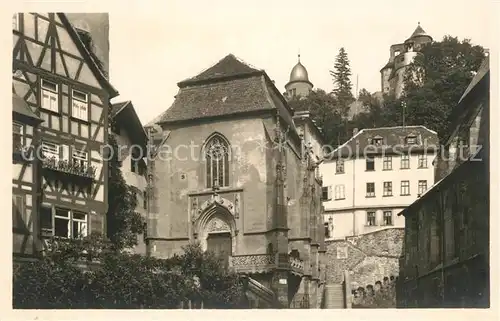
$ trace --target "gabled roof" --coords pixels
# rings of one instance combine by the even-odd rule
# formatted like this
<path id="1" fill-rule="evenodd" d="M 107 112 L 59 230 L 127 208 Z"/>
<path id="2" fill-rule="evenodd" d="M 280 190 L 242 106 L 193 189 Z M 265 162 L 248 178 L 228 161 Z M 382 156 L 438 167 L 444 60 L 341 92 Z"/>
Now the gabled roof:
<path id="1" fill-rule="evenodd" d="M 489 59 L 487 56 L 482 62 L 477 72 L 471 81 L 461 97 L 458 103 L 459 105 L 462 101 L 471 91 L 489 71 Z"/>
<path id="2" fill-rule="evenodd" d="M 123 130 L 127 131 L 128 135 L 132 142 L 132 143 L 140 145 L 145 148 L 147 144 L 148 137 L 146 132 L 143 127 L 139 118 L 131 101 L 126 101 L 124 102 L 116 103 L 111 106 L 110 115 L 120 127 Z"/>
<path id="3" fill-rule="evenodd" d="M 487 97 L 489 93 L 489 57 L 486 57 L 483 61 L 476 74 L 473 78 L 464 92 L 457 105 L 453 109 L 449 117 L 450 123 L 450 128 L 453 130 L 449 136 L 445 139 L 445 145 L 449 145 L 452 139 L 464 124 L 470 120 L 469 117 L 473 117 L 478 112 L 482 105 L 474 102 L 478 98 Z"/>
<path id="4" fill-rule="evenodd" d="M 386 127 L 363 129 L 361 130 L 346 142 L 324 158 L 329 159 L 333 159 L 339 157 L 363 157 L 365 154 L 380 153 L 404 152 L 410 147 L 405 144 L 405 138 L 409 136 L 414 136 L 420 139 L 417 145 L 412 145 L 411 150 L 415 151 L 431 148 L 437 149 L 439 143 L 437 133 L 422 126 L 399 126 L 395 127 Z M 381 146 L 374 146 L 371 139 L 380 137 L 384 139 Z"/>
<path id="5" fill-rule="evenodd" d="M 151 126 L 154 122 L 159 124 L 226 116 L 252 112 L 259 112 L 278 109 L 287 124 L 293 127 L 293 122 L 292 118 L 293 112 L 277 89 L 264 71 L 256 69 L 238 59 L 234 55 L 230 54 L 211 67 L 194 77 L 179 83 L 179 91 L 172 106 L 147 125 Z"/>
<path id="6" fill-rule="evenodd" d="M 25 101 L 21 97 L 14 93 L 12 93 L 12 112 L 21 116 L 23 116 L 35 122 L 43 122 L 43 121 L 39 116 L 34 113 Z"/>
<path id="7" fill-rule="evenodd" d="M 112 86 L 98 66 L 85 46 L 81 40 L 77 32 L 64 13 L 57 13 L 62 23 L 63 23 L 75 44 L 81 52 L 83 57 L 88 64 L 89 67 L 101 85 L 109 94 L 110 99 L 118 96 L 118 91 Z"/>
<path id="8" fill-rule="evenodd" d="M 182 88 L 182 87 L 209 80 L 213 80 L 226 78 L 241 75 L 256 73 L 262 73 L 263 71 L 255 68 L 244 62 L 232 54 L 229 54 L 214 65 L 203 71 L 198 75 L 182 81 L 178 83 L 178 86 Z"/>

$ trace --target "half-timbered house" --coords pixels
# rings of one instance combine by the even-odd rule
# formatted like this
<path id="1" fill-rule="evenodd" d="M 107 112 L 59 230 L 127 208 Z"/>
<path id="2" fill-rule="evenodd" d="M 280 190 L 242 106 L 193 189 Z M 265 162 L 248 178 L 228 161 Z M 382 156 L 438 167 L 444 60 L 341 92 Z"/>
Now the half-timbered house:
<path id="1" fill-rule="evenodd" d="M 90 53 L 65 15 L 61 13 L 20 13 L 13 16 L 13 92 L 20 105 L 24 102 L 34 115 L 42 120 L 39 135 L 39 145 L 34 152 L 39 169 L 32 168 L 32 190 L 39 192 L 30 197 L 26 194 L 20 193 L 20 181 L 31 174 L 16 164 L 13 192 L 15 201 L 24 206 L 17 206 L 19 215 L 28 227 L 30 238 L 36 247 L 42 244 L 40 240 L 47 236 L 54 236 L 62 238 L 75 238 L 87 235 L 92 232 L 104 232 L 107 206 L 107 163 L 101 152 L 107 141 L 108 110 L 109 100 L 119 94 L 106 79 Z M 22 243 L 14 247 L 16 251 L 24 251 L 26 238 L 14 238 L 14 243 Z M 30 208 L 37 208 L 29 215 Z M 26 127 L 26 135 L 31 130 Z M 38 205 L 33 204 L 35 199 Z"/>

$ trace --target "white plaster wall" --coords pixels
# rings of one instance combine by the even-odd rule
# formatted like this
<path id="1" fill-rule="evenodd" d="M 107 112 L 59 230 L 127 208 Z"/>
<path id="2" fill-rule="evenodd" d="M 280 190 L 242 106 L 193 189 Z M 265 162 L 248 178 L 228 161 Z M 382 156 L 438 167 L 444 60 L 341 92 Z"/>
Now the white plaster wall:
<path id="1" fill-rule="evenodd" d="M 324 201 L 325 213 L 324 222 L 328 222 L 329 218 L 333 216 L 333 238 L 338 238 L 366 233 L 388 228 L 382 224 L 384 210 L 393 212 L 393 227 L 405 227 L 403 218 L 396 216 L 400 211 L 417 199 L 418 184 L 419 180 L 427 180 L 427 190 L 434 184 L 434 168 L 431 163 L 436 155 L 430 154 L 426 155 L 427 159 L 427 168 L 418 168 L 418 154 L 410 155 L 410 169 L 401 169 L 401 155 L 392 155 L 392 170 L 383 170 L 383 156 L 374 157 L 375 171 L 366 171 L 366 158 L 344 160 L 344 174 L 336 174 L 336 160 L 327 161 L 320 165 L 320 172 L 323 177 L 323 186 L 330 186 L 332 199 Z M 376 226 L 366 226 L 366 211 L 376 211 Z M 410 183 L 410 196 L 401 196 L 401 183 L 407 179 Z M 344 191 L 345 199 L 335 200 L 335 185 L 344 185 Z M 375 197 L 366 197 L 366 185 L 369 181 L 375 183 Z M 383 183 L 388 181 L 392 182 L 392 196 L 383 196 Z"/>

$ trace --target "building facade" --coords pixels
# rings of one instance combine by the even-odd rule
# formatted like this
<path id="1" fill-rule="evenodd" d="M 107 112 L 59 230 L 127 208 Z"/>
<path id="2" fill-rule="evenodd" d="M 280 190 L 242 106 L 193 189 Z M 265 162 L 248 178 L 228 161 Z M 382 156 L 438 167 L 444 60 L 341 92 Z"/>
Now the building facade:
<path id="1" fill-rule="evenodd" d="M 421 53 L 419 52 L 424 45 L 433 41 L 433 38 L 425 32 L 419 23 L 412 35 L 402 43 L 390 45 L 390 55 L 389 60 L 384 67 L 380 70 L 381 76 L 381 93 L 395 95 L 396 99 L 400 97 L 403 91 L 404 83 L 404 77 L 406 69 L 413 61 L 415 57 Z"/>
<path id="2" fill-rule="evenodd" d="M 397 288 L 398 307 L 422 308 L 448 307 L 453 308 L 489 308 L 489 245 L 489 63 L 486 59 L 452 112 L 451 117 L 453 132 L 443 147 L 444 153 L 437 161 L 437 175 L 440 179 L 435 186 L 400 214 L 405 220 L 406 227 L 403 254 L 400 260 L 400 272 Z"/>
<path id="3" fill-rule="evenodd" d="M 316 169 L 318 157 L 304 140 L 304 136 L 312 141 L 316 134 L 311 128 L 312 122 L 305 119 L 296 119 L 282 96 L 264 71 L 253 68 L 233 55 L 229 55 L 197 76 L 178 83 L 179 91 L 172 106 L 148 126 L 155 130 L 155 148 L 149 170 L 151 174 L 150 217 L 148 225 L 148 242 L 153 256 L 166 257 L 182 252 L 182 246 L 192 242 L 199 242 L 203 249 L 213 251 L 219 255 L 227 267 L 248 276 L 248 294 L 252 307 L 320 307 L 324 282 L 324 245 L 322 232 L 321 180 Z"/>
<path id="4" fill-rule="evenodd" d="M 108 100 L 118 94 L 106 79 L 66 16 L 61 13 L 20 13 L 13 16 L 13 96 L 13 113 L 23 105 L 40 119 L 39 133 L 32 137 L 36 131 L 28 126 L 19 126 L 14 119 L 14 138 L 29 146 L 29 140 L 36 138 L 35 160 L 30 165 L 14 163 L 13 181 L 17 181 L 13 191 L 14 216 L 20 216 L 26 228 L 23 233 L 14 233 L 14 254 L 23 255 L 26 248 L 41 249 L 43 237 L 75 238 L 85 236 L 92 232 L 104 233 L 105 229 L 105 216 L 107 208 L 107 163 L 99 153 L 107 142 Z M 31 177 L 31 187 L 23 183 Z"/>
<path id="5" fill-rule="evenodd" d="M 147 221 L 148 206 L 147 185 L 147 167 L 145 159 L 147 155 L 148 137 L 138 117 L 132 102 L 126 101 L 124 102 L 116 103 L 112 105 L 110 115 L 113 123 L 110 127 L 111 133 L 115 137 L 118 147 L 119 152 L 118 159 L 122 163 L 121 172 L 125 181 L 133 190 L 136 196 L 137 201 L 136 212 L 140 214 Z M 135 253 L 140 254 L 147 254 L 146 237 L 145 233 L 138 236 L 138 244 L 131 250 Z"/>
<path id="6" fill-rule="evenodd" d="M 438 144 L 436 133 L 422 126 L 408 126 L 366 129 L 354 133 L 353 137 L 326 157 L 320 167 L 321 174 L 323 179 L 322 196 L 325 209 L 324 222 L 324 231 L 326 239 L 337 239 L 369 233 L 388 228 L 404 228 L 404 219 L 397 216 L 399 212 L 412 203 L 429 187 L 434 184 L 434 171 L 433 162 Z"/>

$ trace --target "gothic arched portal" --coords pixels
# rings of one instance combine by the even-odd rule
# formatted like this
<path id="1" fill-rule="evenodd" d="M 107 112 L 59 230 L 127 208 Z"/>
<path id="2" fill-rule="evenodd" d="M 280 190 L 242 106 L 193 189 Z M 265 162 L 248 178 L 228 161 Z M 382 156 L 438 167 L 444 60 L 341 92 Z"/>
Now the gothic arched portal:
<path id="1" fill-rule="evenodd" d="M 195 227 L 194 230 L 203 250 L 206 251 L 211 251 L 222 258 L 226 265 L 227 266 L 230 257 L 235 254 L 236 244 L 236 226 L 234 218 L 231 212 L 226 208 L 224 206 L 214 202 L 211 206 L 207 207 L 194 223 Z"/>

